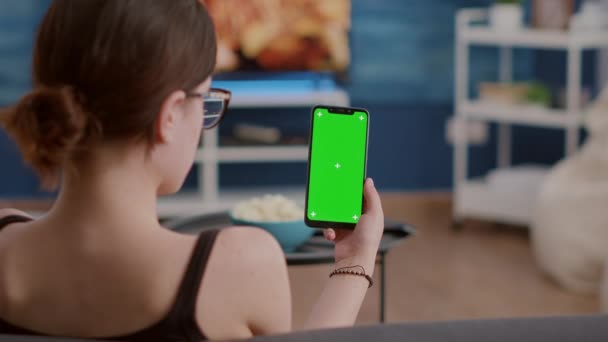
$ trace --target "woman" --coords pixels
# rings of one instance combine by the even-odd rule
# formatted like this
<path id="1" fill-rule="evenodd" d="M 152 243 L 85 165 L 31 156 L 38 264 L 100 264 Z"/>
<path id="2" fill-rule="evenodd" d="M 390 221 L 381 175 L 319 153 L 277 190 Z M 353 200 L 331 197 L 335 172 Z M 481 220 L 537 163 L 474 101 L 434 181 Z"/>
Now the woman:
<path id="1" fill-rule="evenodd" d="M 202 129 L 218 125 L 229 99 L 229 92 L 210 89 L 210 76 L 215 66 L 216 44 L 213 24 L 204 6 L 196 0 L 54 0 L 41 25 L 34 52 L 34 90 L 1 115 L 3 125 L 19 146 L 24 159 L 38 172 L 47 188 L 61 180 L 59 195 L 51 210 L 39 220 L 31 220 L 25 213 L 10 209 L 0 210 L 0 333 L 11 333 L 142 340 L 184 340 L 248 338 L 255 335 L 283 333 L 291 331 L 290 292 L 284 256 L 276 240 L 260 229 L 236 227 L 205 233 L 197 237 L 175 233 L 159 225 L 156 214 L 157 195 L 177 192 L 191 167 Z M 383 216 L 380 200 L 371 180 L 365 183 L 366 211 L 354 231 L 325 230 L 325 237 L 335 242 L 336 269 L 360 265 L 369 276 L 373 273 L 375 257 L 383 229 Z M 363 275 L 339 274 L 329 279 L 305 327 L 310 329 L 353 324 L 369 283 Z M 219 103 L 223 106 L 204 110 L 205 104 Z"/>

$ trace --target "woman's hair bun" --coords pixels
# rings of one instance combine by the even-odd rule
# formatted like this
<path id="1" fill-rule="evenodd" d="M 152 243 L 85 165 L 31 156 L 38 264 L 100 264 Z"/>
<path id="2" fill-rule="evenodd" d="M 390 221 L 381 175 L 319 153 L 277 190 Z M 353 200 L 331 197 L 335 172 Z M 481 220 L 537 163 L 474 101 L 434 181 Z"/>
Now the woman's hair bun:
<path id="1" fill-rule="evenodd" d="M 2 121 L 7 131 L 16 142 L 25 161 L 40 175 L 43 186 L 48 189 L 53 188 L 57 185 L 58 175 L 60 168 L 72 155 L 83 139 L 87 125 L 87 116 L 73 88 L 69 86 L 61 86 L 57 87 L 39 87 L 22 97 L 20 101 L 3 115 Z"/>

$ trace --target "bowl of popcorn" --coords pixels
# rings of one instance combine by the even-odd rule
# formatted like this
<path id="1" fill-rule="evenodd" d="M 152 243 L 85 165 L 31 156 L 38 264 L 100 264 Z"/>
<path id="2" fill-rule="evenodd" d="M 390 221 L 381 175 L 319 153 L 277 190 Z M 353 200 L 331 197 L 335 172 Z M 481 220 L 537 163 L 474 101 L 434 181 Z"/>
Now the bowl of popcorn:
<path id="1" fill-rule="evenodd" d="M 264 195 L 237 204 L 230 213 L 230 217 L 234 225 L 259 227 L 267 231 L 276 238 L 285 252 L 293 252 L 302 244 L 309 240 L 315 231 L 304 224 L 304 210 L 293 201 L 281 195 Z"/>

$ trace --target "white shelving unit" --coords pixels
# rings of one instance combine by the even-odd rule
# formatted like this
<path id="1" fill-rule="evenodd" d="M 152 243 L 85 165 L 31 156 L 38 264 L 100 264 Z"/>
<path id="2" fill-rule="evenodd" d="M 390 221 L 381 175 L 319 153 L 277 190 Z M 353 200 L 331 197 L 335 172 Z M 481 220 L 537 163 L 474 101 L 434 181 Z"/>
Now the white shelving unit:
<path id="1" fill-rule="evenodd" d="M 487 25 L 488 17 L 488 9 L 467 9 L 458 11 L 456 21 L 455 80 L 455 114 L 458 119 L 499 123 L 497 156 L 498 168 L 508 168 L 511 164 L 511 124 L 518 124 L 539 127 L 563 129 L 566 135 L 565 154 L 571 154 L 577 150 L 580 138 L 580 130 L 583 111 L 580 104 L 582 51 L 586 49 L 598 49 L 608 47 L 608 33 L 581 33 L 527 29 L 510 32 L 496 31 Z M 539 107 L 504 106 L 471 100 L 468 93 L 469 85 L 469 48 L 475 46 L 495 46 L 500 49 L 499 80 L 505 82 L 512 81 L 513 47 L 523 48 L 565 50 L 568 58 L 567 69 L 567 108 L 563 110 L 546 109 Z M 534 198 L 528 195 L 515 192 L 499 192 L 487 185 L 483 179 L 468 179 L 468 145 L 466 141 L 456 141 L 454 145 L 454 207 L 453 215 L 454 223 L 458 225 L 464 217 L 475 217 L 505 223 L 528 225 L 531 220 L 534 203 Z"/>
<path id="2" fill-rule="evenodd" d="M 219 164 L 224 163 L 260 163 L 306 161 L 308 156 L 308 146 L 234 146 L 220 147 L 219 142 L 219 129 L 215 129 L 202 132 L 202 147 L 197 152 L 194 162 L 200 165 L 198 175 L 198 189 L 190 193 L 180 194 L 166 197 L 159 199 L 158 208 L 159 216 L 193 215 L 229 209 L 237 202 L 258 195 L 270 192 L 283 194 L 299 202 L 303 201 L 304 189 L 292 188 L 255 188 L 220 192 L 219 185 Z M 254 80 L 250 86 L 233 90 L 233 96 L 229 109 L 240 108 L 284 108 L 311 107 L 318 104 L 341 106 L 348 106 L 350 102 L 347 92 L 341 89 L 318 87 L 313 86 L 308 89 L 297 90 L 287 89 L 278 92 L 275 86 L 270 89 L 256 85 Z M 251 183 L 255 185 L 255 179 L 251 179 Z"/>

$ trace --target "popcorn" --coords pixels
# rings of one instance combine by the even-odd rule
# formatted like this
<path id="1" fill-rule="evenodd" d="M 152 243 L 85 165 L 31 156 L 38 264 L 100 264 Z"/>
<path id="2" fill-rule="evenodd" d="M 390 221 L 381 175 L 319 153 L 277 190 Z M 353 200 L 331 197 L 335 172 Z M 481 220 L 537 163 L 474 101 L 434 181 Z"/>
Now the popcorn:
<path id="1" fill-rule="evenodd" d="M 232 212 L 234 217 L 241 220 L 263 222 L 277 222 L 292 221 L 304 218 L 304 210 L 298 206 L 295 202 L 282 195 L 269 195 L 271 194 L 260 197 L 256 197 L 244 202 L 237 204 Z"/>

